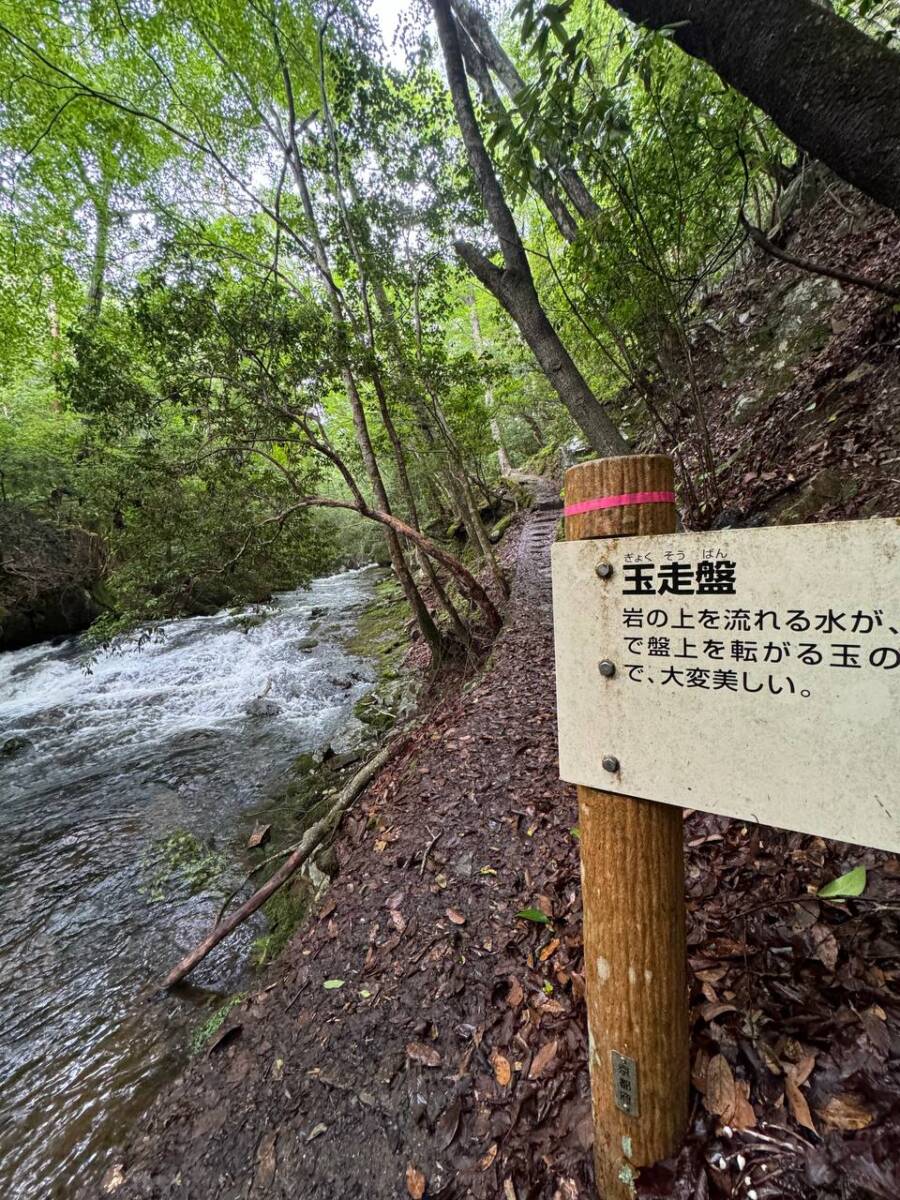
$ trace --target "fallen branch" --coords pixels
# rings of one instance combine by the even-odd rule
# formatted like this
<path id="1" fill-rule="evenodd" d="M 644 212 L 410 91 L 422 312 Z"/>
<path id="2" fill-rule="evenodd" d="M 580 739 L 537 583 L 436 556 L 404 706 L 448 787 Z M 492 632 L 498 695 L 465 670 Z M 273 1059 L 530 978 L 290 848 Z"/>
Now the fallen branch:
<path id="1" fill-rule="evenodd" d="M 309 827 L 291 855 L 263 886 L 244 902 L 232 915 L 216 924 L 204 940 L 172 968 L 160 985 L 162 990 L 167 990 L 186 977 L 218 944 L 264 904 L 303 864 L 336 827 L 344 813 L 393 753 L 394 745 L 388 745 L 366 763 L 341 792 L 325 815 Z"/>
<path id="2" fill-rule="evenodd" d="M 840 282 L 861 287 L 889 297 L 894 300 L 900 300 L 900 289 L 869 277 L 858 275 L 796 256 L 782 249 L 769 240 L 763 232 L 749 222 L 743 212 L 740 212 L 740 220 L 754 244 L 771 256 L 787 264 L 810 273 L 834 279 Z"/>

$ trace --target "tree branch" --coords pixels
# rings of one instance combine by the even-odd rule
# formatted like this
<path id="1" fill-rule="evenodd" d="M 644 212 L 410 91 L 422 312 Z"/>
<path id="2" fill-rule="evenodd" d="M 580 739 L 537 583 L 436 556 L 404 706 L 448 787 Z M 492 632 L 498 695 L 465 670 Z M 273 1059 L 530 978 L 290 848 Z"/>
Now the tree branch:
<path id="1" fill-rule="evenodd" d="M 862 276 L 794 255 L 771 242 L 761 230 L 750 223 L 742 211 L 739 218 L 754 244 L 771 256 L 787 264 L 810 273 L 834 279 L 840 282 L 865 288 L 895 300 L 900 300 L 900 288 L 892 286 L 866 276 Z"/>

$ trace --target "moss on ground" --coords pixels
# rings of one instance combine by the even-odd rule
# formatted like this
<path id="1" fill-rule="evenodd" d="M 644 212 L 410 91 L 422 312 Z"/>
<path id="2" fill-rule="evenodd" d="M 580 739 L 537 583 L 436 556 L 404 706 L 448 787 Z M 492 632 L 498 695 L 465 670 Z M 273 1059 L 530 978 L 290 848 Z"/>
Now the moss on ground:
<path id="1" fill-rule="evenodd" d="M 232 1010 L 246 998 L 246 991 L 229 996 L 223 1004 L 219 1006 L 205 1022 L 194 1030 L 190 1042 L 190 1051 L 192 1055 L 199 1054 L 219 1030 Z"/>
<path id="2" fill-rule="evenodd" d="M 209 889 L 218 882 L 227 866 L 227 857 L 186 830 L 177 830 L 155 842 L 144 859 L 144 868 L 150 875 L 149 881 L 139 889 L 153 903 L 163 902 L 185 888 L 190 895 Z"/>
<path id="3" fill-rule="evenodd" d="M 294 932 L 306 917 L 313 899 L 312 885 L 301 875 L 280 889 L 266 902 L 263 909 L 268 925 L 268 931 L 253 941 L 253 961 L 255 966 L 261 967 L 277 959 L 284 949 Z"/>

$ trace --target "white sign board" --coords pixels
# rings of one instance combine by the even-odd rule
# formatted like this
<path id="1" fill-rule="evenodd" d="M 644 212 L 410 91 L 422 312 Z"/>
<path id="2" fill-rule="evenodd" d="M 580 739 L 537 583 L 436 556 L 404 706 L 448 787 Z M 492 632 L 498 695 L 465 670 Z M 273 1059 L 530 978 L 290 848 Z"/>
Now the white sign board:
<path id="1" fill-rule="evenodd" d="M 568 782 L 886 849 L 900 849 L 900 520 L 881 520 L 568 542 L 552 548 L 560 775 Z"/>

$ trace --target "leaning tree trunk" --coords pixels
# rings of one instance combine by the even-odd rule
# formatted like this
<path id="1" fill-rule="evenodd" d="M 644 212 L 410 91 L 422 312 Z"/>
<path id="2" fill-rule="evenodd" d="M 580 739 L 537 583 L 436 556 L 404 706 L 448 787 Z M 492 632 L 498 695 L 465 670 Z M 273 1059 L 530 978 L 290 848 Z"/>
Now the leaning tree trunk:
<path id="1" fill-rule="evenodd" d="M 290 165 L 308 227 L 314 259 L 324 281 L 330 309 L 337 328 L 348 329 L 335 283 L 332 276 L 326 248 L 319 229 L 294 133 L 292 128 L 288 147 Z M 404 555 L 402 546 L 396 532 L 388 525 L 384 531 L 392 568 L 401 586 L 420 632 L 431 650 L 433 662 L 438 664 L 445 653 L 445 642 L 417 587 Z M 352 370 L 346 365 L 342 371 L 342 379 L 351 410 L 358 448 L 377 503 L 385 513 L 390 514 L 390 505 L 369 432 L 363 404 Z"/>
<path id="2" fill-rule="evenodd" d="M 765 111 L 788 137 L 869 196 L 893 209 L 900 209 L 900 54 L 872 38 L 815 0 L 640 0 L 606 0 L 633 20 L 653 28 L 672 27 L 672 38 L 684 51 L 709 63 L 721 77 Z"/>
<path id="3" fill-rule="evenodd" d="M 445 61 L 449 89 L 471 169 L 501 249 L 505 267 L 499 268 L 467 242 L 456 241 L 456 252 L 482 284 L 489 289 L 513 319 L 552 386 L 594 449 L 603 456 L 628 454 L 628 445 L 593 393 L 547 317 L 536 292 L 529 261 L 510 210 L 499 185 L 475 117 L 454 20 L 448 0 L 431 0 Z"/>
<path id="4" fill-rule="evenodd" d="M 515 66 L 496 37 L 486 17 L 467 0 L 451 0 L 454 14 L 487 68 L 497 76 L 513 103 L 525 84 Z M 535 135 L 535 143 L 557 175 L 570 201 L 582 219 L 592 220 L 600 216 L 600 210 L 580 175 L 565 157 L 553 137 L 544 137 L 539 128 Z M 558 200 L 555 196 L 550 204 L 544 190 L 550 181 L 532 178 L 532 185 L 547 205 L 563 236 L 570 241 L 575 240 L 566 231 L 566 220 L 553 211 Z M 476 66 L 473 77 L 484 92 L 485 86 L 480 72 Z"/>

